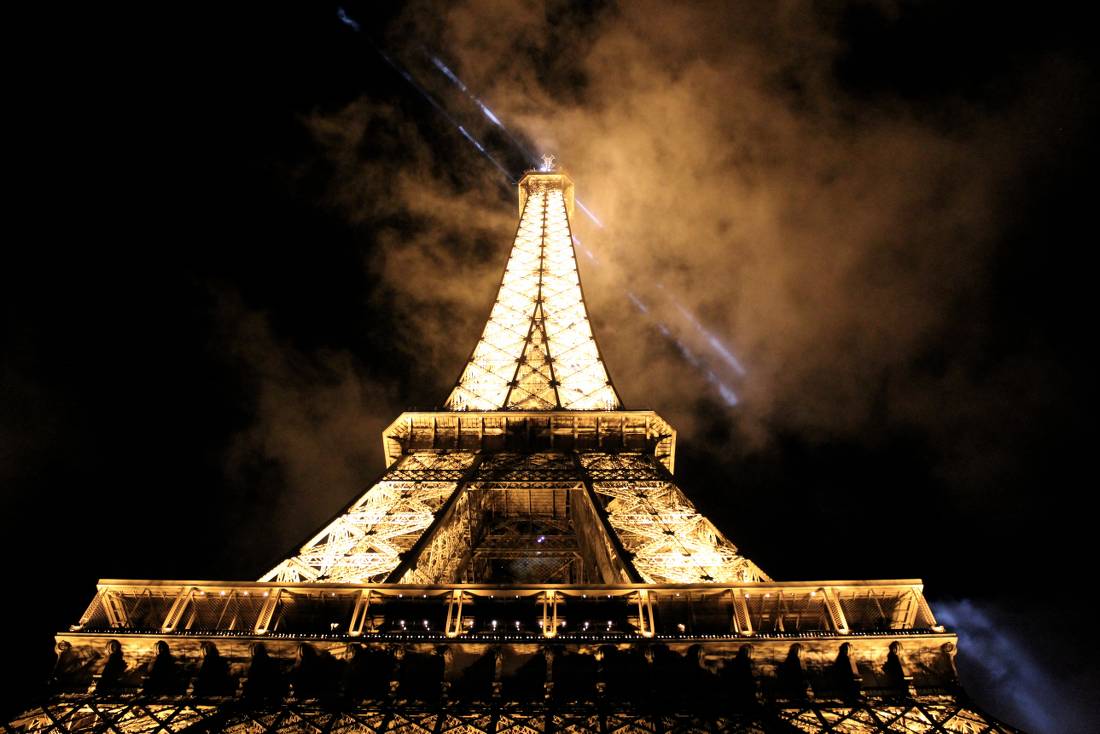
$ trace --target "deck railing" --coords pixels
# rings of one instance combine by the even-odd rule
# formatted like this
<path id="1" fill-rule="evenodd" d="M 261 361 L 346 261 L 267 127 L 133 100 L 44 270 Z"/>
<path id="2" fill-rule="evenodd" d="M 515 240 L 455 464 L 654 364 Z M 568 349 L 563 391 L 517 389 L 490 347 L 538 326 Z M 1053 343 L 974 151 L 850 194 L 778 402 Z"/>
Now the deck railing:
<path id="1" fill-rule="evenodd" d="M 111 630 L 186 635 L 248 635 L 348 637 L 393 636 L 424 638 L 486 637 L 515 639 L 548 638 L 791 637 L 942 632 L 924 598 L 919 580 L 762 583 L 734 585 L 626 585 L 600 586 L 532 585 L 499 586 L 483 585 L 413 586 L 409 585 L 293 584 L 246 582 L 104 580 L 74 631 L 95 632 Z"/>

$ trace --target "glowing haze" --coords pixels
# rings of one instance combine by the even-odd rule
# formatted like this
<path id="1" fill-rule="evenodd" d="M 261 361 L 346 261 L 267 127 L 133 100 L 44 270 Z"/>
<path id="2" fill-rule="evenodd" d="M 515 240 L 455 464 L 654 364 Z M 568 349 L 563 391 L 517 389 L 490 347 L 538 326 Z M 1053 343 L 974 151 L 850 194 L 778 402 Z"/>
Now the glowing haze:
<path id="1" fill-rule="evenodd" d="M 951 443 L 967 430 L 968 410 L 997 410 L 980 397 L 988 387 L 971 382 L 971 353 L 946 354 L 943 367 L 932 376 L 912 366 L 938 349 L 961 311 L 970 311 L 971 339 L 982 340 L 985 266 L 1006 200 L 1001 184 L 1042 149 L 1023 150 L 1014 136 L 1031 111 L 1023 102 L 992 116 L 960 106 L 965 124 L 947 129 L 934 119 L 917 119 L 902 102 L 870 108 L 837 90 L 831 71 L 842 51 L 830 30 L 837 19 L 796 2 L 777 10 L 642 2 L 581 17 L 535 15 L 508 3 L 476 3 L 414 8 L 385 43 L 399 59 L 423 57 L 422 44 L 441 51 L 482 105 L 541 149 L 555 152 L 605 227 L 575 216 L 575 230 L 602 265 L 581 264 L 587 299 L 608 364 L 627 406 L 658 408 L 690 435 L 698 396 L 719 397 L 704 370 L 693 370 L 627 298 L 632 288 L 694 353 L 715 352 L 690 319 L 697 318 L 750 368 L 744 377 L 719 358 L 710 360 L 743 401 L 730 415 L 744 434 L 764 442 L 774 427 L 825 433 L 856 431 L 883 400 L 900 421 L 928 426 Z M 418 223 L 413 233 L 382 228 L 383 245 L 371 266 L 384 281 L 402 318 L 403 348 L 426 368 L 424 403 L 441 401 L 483 325 L 515 225 L 514 191 L 501 194 L 499 174 L 474 155 L 440 159 L 425 137 L 438 132 L 398 111 L 362 99 L 336 114 L 309 119 L 322 156 L 336 166 L 330 199 L 354 220 L 376 223 L 399 215 Z M 390 146 L 402 155 L 362 158 L 366 143 Z M 983 376 L 994 393 L 1020 372 Z M 961 406 L 950 397 L 963 391 L 984 404 Z M 491 122 L 471 107 L 466 126 Z"/>

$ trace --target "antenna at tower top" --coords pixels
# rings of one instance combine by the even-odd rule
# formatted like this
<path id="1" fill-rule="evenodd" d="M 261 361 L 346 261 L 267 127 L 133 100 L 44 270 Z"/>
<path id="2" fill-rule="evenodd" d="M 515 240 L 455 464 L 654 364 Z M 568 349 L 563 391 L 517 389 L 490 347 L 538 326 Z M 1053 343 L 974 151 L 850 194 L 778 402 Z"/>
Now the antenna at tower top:
<path id="1" fill-rule="evenodd" d="M 552 154 L 544 154 L 542 157 L 542 164 L 539 171 L 548 172 L 555 170 L 556 157 Z"/>

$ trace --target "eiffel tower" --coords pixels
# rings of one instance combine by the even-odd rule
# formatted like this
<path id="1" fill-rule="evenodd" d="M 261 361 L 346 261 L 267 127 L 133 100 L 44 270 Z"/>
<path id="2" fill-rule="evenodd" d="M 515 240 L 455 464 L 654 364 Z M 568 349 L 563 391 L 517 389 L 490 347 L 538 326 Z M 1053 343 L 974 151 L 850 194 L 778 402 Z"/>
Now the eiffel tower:
<path id="1" fill-rule="evenodd" d="M 937 623 L 916 580 L 775 582 L 694 507 L 674 478 L 676 430 L 652 410 L 625 410 L 600 353 L 586 312 L 570 228 L 575 188 L 568 175 L 547 165 L 518 182 L 520 223 L 489 319 L 442 411 L 402 413 L 383 433 L 386 472 L 306 542 L 255 582 L 102 580 L 80 621 L 56 635 L 57 660 L 48 697 L 6 724 L 13 732 L 141 734 L 196 732 L 255 734 L 484 734 L 743 732 L 1015 732 L 971 704 L 959 686 L 955 662 L 957 637 Z"/>

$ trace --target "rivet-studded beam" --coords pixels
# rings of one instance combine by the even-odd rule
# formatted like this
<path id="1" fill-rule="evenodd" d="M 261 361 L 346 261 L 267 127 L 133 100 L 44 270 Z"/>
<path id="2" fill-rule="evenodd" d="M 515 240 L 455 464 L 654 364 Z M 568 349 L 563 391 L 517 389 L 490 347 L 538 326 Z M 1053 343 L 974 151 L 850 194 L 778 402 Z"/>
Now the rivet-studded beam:
<path id="1" fill-rule="evenodd" d="M 520 183 L 523 209 L 511 254 L 486 327 L 446 405 L 449 410 L 616 410 L 622 406 L 599 354 L 583 299 L 567 209 L 566 190 L 571 184 L 563 174 L 542 174 L 525 177 Z"/>

